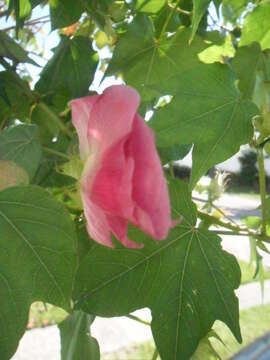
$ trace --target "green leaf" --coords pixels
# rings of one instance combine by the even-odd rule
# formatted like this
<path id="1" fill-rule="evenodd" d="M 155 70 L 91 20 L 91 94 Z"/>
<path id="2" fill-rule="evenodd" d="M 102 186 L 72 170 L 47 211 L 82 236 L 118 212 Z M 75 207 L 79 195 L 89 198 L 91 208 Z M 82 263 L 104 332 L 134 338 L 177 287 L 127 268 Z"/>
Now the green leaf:
<path id="1" fill-rule="evenodd" d="M 42 153 L 40 143 L 37 137 L 38 135 L 38 128 L 33 125 L 20 125 L 8 128 L 0 134 L 0 160 L 11 160 L 13 161 L 27 171 L 30 179 L 31 180 L 35 174 L 40 162 Z"/>
<path id="2" fill-rule="evenodd" d="M 20 16 L 20 18 L 24 18 L 28 16 L 31 12 L 32 9 L 31 2 L 30 0 L 19 0 L 20 8 L 19 12 Z"/>
<path id="3" fill-rule="evenodd" d="M 34 65 L 37 65 L 28 55 L 26 51 L 19 45 L 10 37 L 4 31 L 0 31 L 0 57 L 6 57 L 12 60 L 16 63 L 30 63 Z"/>
<path id="4" fill-rule="evenodd" d="M 62 360 L 80 360 L 84 359 L 91 360 L 100 360 L 100 353 L 98 344 L 95 338 L 91 337 L 90 331 L 90 327 L 93 321 L 94 321 L 94 317 L 85 313 L 81 311 L 74 311 L 71 315 L 66 318 L 62 323 L 58 325 L 60 331 L 61 341 L 61 356 Z"/>
<path id="5" fill-rule="evenodd" d="M 248 98 L 251 99 L 253 94 L 255 83 L 256 77 L 256 73 L 262 61 L 263 54 L 261 51 L 260 47 L 256 42 L 248 46 L 238 48 L 235 56 L 232 60 L 232 67 L 234 71 L 239 79 L 239 83 L 238 86 L 242 93 L 244 98 Z"/>
<path id="6" fill-rule="evenodd" d="M 203 62 L 208 64 L 212 63 L 217 62 L 225 63 L 227 60 L 227 58 L 233 58 L 235 54 L 235 50 L 233 46 L 232 41 L 231 35 L 223 36 L 218 32 L 216 31 L 211 31 L 213 32 L 208 32 L 206 37 L 205 38 L 206 41 L 210 41 L 212 44 L 206 49 L 198 54 L 199 59 Z"/>
<path id="7" fill-rule="evenodd" d="M 37 103 L 33 108 L 31 112 L 31 122 L 38 125 L 40 130 L 40 136 L 42 143 L 47 144 L 51 142 L 53 138 L 54 137 L 58 135 L 60 129 L 58 125 L 59 120 L 57 116 L 46 104 L 42 103 Z M 57 121 L 55 121 L 55 117 L 57 117 Z"/>
<path id="8" fill-rule="evenodd" d="M 164 7 L 161 10 L 154 18 L 154 24 L 156 31 L 156 36 L 159 37 L 165 24 L 166 24 L 166 31 L 170 32 L 174 32 L 178 29 L 181 24 L 181 19 L 179 15 L 180 14 L 176 12 L 172 14 L 172 8 L 166 3 Z M 167 23 L 168 18 L 169 22 Z"/>
<path id="9" fill-rule="evenodd" d="M 192 41 L 194 37 L 198 28 L 200 22 L 205 13 L 208 8 L 209 4 L 210 4 L 211 0 L 194 0 L 193 3 L 193 9 L 192 26 L 191 39 Z"/>
<path id="10" fill-rule="evenodd" d="M 113 56 L 108 68 L 106 75 L 113 75 L 117 73 L 122 73 L 126 82 L 138 90 L 143 100 L 150 100 L 157 96 L 157 92 L 152 90 L 153 87 L 162 90 L 161 84 L 167 80 L 170 75 L 172 77 L 193 67 L 199 64 L 198 54 L 210 45 L 205 44 L 201 38 L 195 37 L 191 45 L 189 45 L 190 31 L 182 28 L 173 36 L 168 38 L 164 37 L 156 41 L 154 37 L 154 32 L 153 25 L 147 16 L 139 15 L 129 26 L 127 32 L 120 36 L 113 54 Z M 164 89 L 164 95 L 168 94 Z"/>
<path id="11" fill-rule="evenodd" d="M 42 93 L 47 93 L 56 92 L 63 87 L 67 89 L 71 97 L 80 97 L 86 95 L 88 92 L 89 87 L 93 79 L 97 64 L 97 60 L 94 56 L 95 52 L 93 51 L 91 43 L 87 37 L 77 36 L 72 39 L 62 35 L 61 41 L 57 48 L 56 48 L 53 56 L 41 72 L 40 79 L 35 87 Z"/>
<path id="12" fill-rule="evenodd" d="M 249 216 L 242 219 L 245 224 L 246 224 L 248 228 L 253 230 L 257 230 L 261 227 L 262 223 L 262 219 L 258 216 Z"/>
<path id="13" fill-rule="evenodd" d="M 29 177 L 25 170 L 11 161 L 1 160 L 0 161 L 0 170 L 1 168 L 0 177 L 0 191 L 1 191 L 9 187 L 23 185 L 27 185 L 29 182 Z"/>
<path id="14" fill-rule="evenodd" d="M 235 80 L 233 74 L 226 65 L 216 64 L 206 65 L 202 64 L 193 69 L 186 71 L 180 75 L 167 78 L 167 84 L 160 85 L 167 88 L 168 93 L 174 96 L 171 103 L 157 111 L 149 123 L 155 131 L 156 135 L 157 146 L 163 147 L 175 144 L 182 144 L 193 143 L 194 147 L 192 155 L 193 161 L 191 180 L 192 188 L 204 173 L 214 165 L 227 159 L 237 152 L 242 144 L 248 143 L 252 136 L 253 130 L 251 119 L 256 114 L 257 108 L 249 101 L 241 100 L 239 92 L 235 86 Z"/>
<path id="15" fill-rule="evenodd" d="M 74 226 L 69 216 L 61 205 L 46 191 L 34 186 L 27 187 L 13 187 L 0 192 L 0 271 L 1 275 L 0 280 L 1 284 L 0 289 L 0 347 L 1 359 L 8 360 L 15 351 L 19 341 L 24 332 L 27 321 L 29 308 L 32 302 L 37 301 L 47 302 L 66 309 L 70 311 L 70 297 L 76 261 L 74 245 L 76 237 Z"/>
<path id="16" fill-rule="evenodd" d="M 18 119 L 22 121 L 29 117 L 31 105 L 33 101 L 33 97 L 30 89 L 28 84 L 24 81 L 15 73 L 11 71 L 2 71 L 0 74 L 0 86 L 1 90 L 0 105 L 0 118 L 5 119 L 10 119 L 14 120 L 14 118 Z"/>
<path id="17" fill-rule="evenodd" d="M 158 152 L 163 164 L 166 164 L 171 161 L 183 159 L 189 152 L 191 149 L 191 145 L 175 145 L 171 146 L 165 147 L 160 147 L 158 148 Z"/>
<path id="18" fill-rule="evenodd" d="M 198 347 L 196 351 L 190 359 L 191 360 L 200 360 L 204 359 L 211 360 L 221 360 L 220 356 L 217 353 L 213 347 L 208 337 L 205 337 L 205 338 L 201 340 Z"/>
<path id="19" fill-rule="evenodd" d="M 235 23 L 237 19 L 241 16 L 246 7 L 249 2 L 249 0 L 223 0 L 222 3 L 222 13 L 224 17 L 225 21 L 232 22 L 230 23 Z"/>
<path id="20" fill-rule="evenodd" d="M 250 13 L 246 16 L 239 45 L 244 46 L 252 43 L 253 42 L 259 42 L 261 46 L 262 50 L 270 48 L 270 2 L 262 2 Z"/>
<path id="21" fill-rule="evenodd" d="M 9 0 L 9 8 L 10 14 L 14 9 L 14 13 L 16 20 L 16 25 L 19 27 L 23 25 L 24 21 L 24 19 L 30 15 L 33 8 L 40 4 L 43 0 Z"/>
<path id="22" fill-rule="evenodd" d="M 187 186 L 174 178 L 169 184 L 172 206 L 172 212 L 173 218 L 179 218 L 180 214 L 184 217 L 184 221 L 171 230 L 167 240 L 158 242 L 153 240 L 133 227 L 129 233 L 130 238 L 144 243 L 144 248 L 139 250 L 127 249 L 119 246 L 115 249 L 111 249 L 98 245 L 91 245 L 91 250 L 85 252 L 79 266 L 75 283 L 74 296 L 75 306 L 89 313 L 102 316 L 121 316 L 140 308 L 149 307 L 152 313 L 152 329 L 155 341 L 162 359 L 167 360 L 189 359 L 200 341 L 210 330 L 215 320 L 219 319 L 227 324 L 240 342 L 241 338 L 238 320 L 238 301 L 233 291 L 240 285 L 240 269 L 234 257 L 222 250 L 219 237 L 205 230 L 195 229 L 197 215 L 195 206 L 191 201 L 191 194 L 187 191 Z"/>
<path id="23" fill-rule="evenodd" d="M 60 28 L 66 27 L 73 24 L 78 21 L 84 9 L 83 5 L 83 1 L 60 0 L 49 0 L 50 10 L 51 23 L 52 29 L 53 30 Z"/>
<path id="24" fill-rule="evenodd" d="M 137 0 L 136 3 L 136 9 L 141 12 L 148 13 L 156 13 L 160 11 L 166 3 L 166 0 Z"/>

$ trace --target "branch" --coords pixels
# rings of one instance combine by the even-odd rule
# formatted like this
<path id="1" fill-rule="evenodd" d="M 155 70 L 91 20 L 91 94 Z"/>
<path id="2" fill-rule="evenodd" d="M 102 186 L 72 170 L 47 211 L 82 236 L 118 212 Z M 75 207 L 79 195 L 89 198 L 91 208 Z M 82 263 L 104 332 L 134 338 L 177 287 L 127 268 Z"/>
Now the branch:
<path id="1" fill-rule="evenodd" d="M 31 21 L 24 23 L 24 26 L 29 26 L 27 27 L 34 26 L 41 24 L 44 24 L 50 22 L 50 19 L 45 20 L 35 21 L 31 22 Z M 16 27 L 18 26 L 15 25 L 11 26 L 7 28 L 2 29 L 1 31 L 6 31 L 4 32 L 9 31 L 15 29 L 16 29 Z"/>
<path id="2" fill-rule="evenodd" d="M 126 315 L 126 317 L 136 321 L 145 325 L 151 326 L 151 323 L 138 317 L 131 314 L 127 314 L 129 315 Z"/>
<path id="3" fill-rule="evenodd" d="M 232 219 L 226 215 L 224 211 L 214 204 L 213 202 L 209 201 L 199 198 L 193 196 L 192 198 L 195 202 L 196 201 L 204 203 L 208 203 L 216 210 L 225 218 L 232 223 L 237 226 L 238 224 Z"/>

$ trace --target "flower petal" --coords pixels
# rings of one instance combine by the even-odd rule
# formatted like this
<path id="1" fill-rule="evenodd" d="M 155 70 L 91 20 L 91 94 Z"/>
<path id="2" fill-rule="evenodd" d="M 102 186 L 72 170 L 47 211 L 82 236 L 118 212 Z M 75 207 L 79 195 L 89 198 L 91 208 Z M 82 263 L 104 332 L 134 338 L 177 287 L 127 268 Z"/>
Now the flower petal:
<path id="1" fill-rule="evenodd" d="M 87 229 L 89 234 L 91 238 L 99 243 L 109 247 L 114 247 L 113 243 L 111 239 L 111 228 L 107 220 L 105 212 L 92 202 L 90 198 L 82 191 L 82 196 L 84 208 L 84 213 L 86 218 L 87 224 Z"/>
<path id="2" fill-rule="evenodd" d="M 108 216 L 108 222 L 110 226 L 113 233 L 116 237 L 125 247 L 132 248 L 142 248 L 144 244 L 137 243 L 131 240 L 127 237 L 127 231 L 128 221 L 120 217 L 112 217 Z"/>
<path id="3" fill-rule="evenodd" d="M 84 183 L 83 185 L 88 191 L 88 195 L 95 204 L 101 208 L 108 214 L 115 216 L 121 216 L 127 219 L 131 219 L 135 205 L 132 196 L 132 192 L 134 168 L 134 161 L 131 157 L 127 158 L 125 152 L 126 137 L 124 139 L 104 152 L 99 168 L 96 172 L 91 188 L 88 180 L 85 187 Z M 89 173 L 90 179 L 93 175 L 93 167 Z"/>
<path id="4" fill-rule="evenodd" d="M 132 196 L 137 205 L 137 208 L 134 215 L 137 226 L 141 227 L 146 232 L 156 239 L 160 240 L 166 238 L 171 225 L 171 221 L 170 206 L 167 185 L 164 176 L 160 160 L 156 150 L 154 136 L 151 130 L 140 116 L 136 115 L 134 123 L 129 151 L 135 162 L 135 167 L 133 179 L 133 191 Z"/>
<path id="5" fill-rule="evenodd" d="M 99 151 L 104 152 L 112 146 L 122 140 L 125 136 L 131 132 L 134 118 L 137 109 L 139 105 L 140 99 L 139 94 L 133 88 L 123 85 L 115 85 L 106 89 L 102 95 L 100 95 L 91 113 L 91 117 L 88 128 L 88 140 L 94 144 L 98 141 L 99 147 Z"/>
<path id="6" fill-rule="evenodd" d="M 89 121 L 91 116 L 91 112 L 95 103 L 98 101 L 99 96 L 90 96 L 72 100 L 70 103 L 72 111 L 72 120 L 73 124 L 77 131 L 79 139 L 80 155 L 82 160 L 86 160 L 89 155 L 90 150 L 89 143 L 87 135 L 89 125 Z"/>

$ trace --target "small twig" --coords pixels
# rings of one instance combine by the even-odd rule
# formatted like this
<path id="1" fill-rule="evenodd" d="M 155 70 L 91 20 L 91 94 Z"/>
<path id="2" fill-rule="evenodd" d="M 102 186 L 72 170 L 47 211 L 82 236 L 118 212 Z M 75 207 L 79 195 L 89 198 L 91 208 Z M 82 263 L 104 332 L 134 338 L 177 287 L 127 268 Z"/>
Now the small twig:
<path id="1" fill-rule="evenodd" d="M 49 148 L 45 146 L 43 146 L 43 150 L 49 154 L 57 156 L 62 158 L 66 160 L 71 160 L 71 157 L 63 153 L 53 149 Z"/>
<path id="2" fill-rule="evenodd" d="M 156 360 L 157 359 L 159 354 L 158 355 L 158 351 L 157 348 L 156 348 L 152 357 L 152 360 Z"/>
<path id="3" fill-rule="evenodd" d="M 234 236 L 241 236 L 248 237 L 249 235 L 248 233 L 236 232 L 226 230 L 222 231 L 224 230 L 210 230 L 211 233 L 214 233 L 219 235 Z"/>
<path id="4" fill-rule="evenodd" d="M 214 25 L 219 27 L 221 29 L 227 32 L 230 32 L 231 30 L 220 24 L 215 20 L 210 12 L 208 12 L 208 16 L 210 17 L 213 22 Z"/>
<path id="5" fill-rule="evenodd" d="M 177 10 L 179 4 L 181 0 L 178 0 L 172 9 L 167 17 L 165 22 L 163 26 L 160 34 L 159 39 L 162 39 L 163 36 L 170 21 L 172 17 L 175 13 Z"/>
<path id="6" fill-rule="evenodd" d="M 200 211 L 198 211 L 198 216 L 203 219 L 207 220 L 214 225 L 217 225 L 237 232 L 242 231 L 249 231 L 248 228 L 244 227 L 246 228 L 241 227 L 238 225 L 233 225 L 235 224 L 225 222 L 221 220 L 216 217 Z"/>
<path id="7" fill-rule="evenodd" d="M 173 179 L 175 177 L 173 165 L 172 161 L 170 161 L 169 164 L 169 169 L 170 175 Z"/>
<path id="8" fill-rule="evenodd" d="M 50 120 L 54 122 L 59 128 L 61 130 L 65 133 L 68 137 L 73 138 L 73 134 L 72 133 L 61 120 L 45 103 L 41 102 L 39 103 L 39 107 L 41 107 L 44 112 L 45 113 L 49 116 Z"/>
<path id="9" fill-rule="evenodd" d="M 50 22 L 50 19 L 46 20 L 42 20 L 37 22 L 28 22 L 24 23 L 24 26 L 35 26 L 39 24 L 44 24 Z M 1 31 L 5 31 L 6 32 L 11 30 L 16 29 L 16 25 L 12 26 L 11 26 L 7 28 L 1 29 Z"/>
<path id="10" fill-rule="evenodd" d="M 176 11 L 183 14 L 188 16 L 192 15 L 192 11 L 185 10 L 181 8 L 178 6 L 176 9 Z M 168 6 L 173 9 L 174 9 L 174 6 L 173 5 L 169 3 Z"/>
<path id="11" fill-rule="evenodd" d="M 129 315 L 126 315 L 126 317 L 138 322 L 143 324 L 146 325 L 151 326 L 151 323 L 142 319 L 141 319 L 138 317 L 131 314 L 127 314 Z"/>
<path id="12" fill-rule="evenodd" d="M 226 215 L 224 211 L 217 206 L 212 202 L 199 198 L 193 196 L 192 199 L 196 201 L 198 201 L 204 203 L 208 203 L 216 210 L 222 214 L 222 216 L 231 222 L 235 225 L 238 225 L 235 221 Z"/>

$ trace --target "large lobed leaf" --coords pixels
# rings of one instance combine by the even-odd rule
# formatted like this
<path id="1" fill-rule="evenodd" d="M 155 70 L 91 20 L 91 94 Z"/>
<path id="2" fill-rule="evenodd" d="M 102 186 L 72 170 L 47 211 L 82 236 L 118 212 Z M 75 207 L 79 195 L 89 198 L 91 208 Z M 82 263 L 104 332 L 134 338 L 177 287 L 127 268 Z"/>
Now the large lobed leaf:
<path id="1" fill-rule="evenodd" d="M 201 38 L 195 37 L 191 45 L 189 45 L 190 31 L 180 27 L 177 33 L 169 38 L 163 36 L 159 39 L 155 39 L 155 34 L 152 22 L 145 16 L 139 14 L 129 26 L 127 32 L 120 36 L 107 71 L 106 75 L 112 75 L 118 72 L 122 73 L 126 82 L 138 90 L 143 100 L 149 100 L 158 95 L 150 89 L 155 86 L 162 91 L 162 84 L 169 78 L 194 67 L 199 63 L 198 54 L 209 46 L 203 42 Z M 165 88 L 163 94 L 166 95 Z"/>
<path id="2" fill-rule="evenodd" d="M 121 248 L 111 249 L 96 245 L 89 246 L 88 253 L 84 248 L 84 255 L 81 259 L 77 274 L 74 292 L 74 298 L 76 307 L 93 314 L 103 316 L 121 316 L 140 308 L 149 307 L 152 312 L 152 330 L 157 347 L 163 360 L 189 359 L 201 340 L 210 330 L 215 320 L 219 319 L 226 323 L 240 342 L 241 338 L 238 320 L 238 301 L 233 291 L 240 285 L 240 269 L 234 257 L 222 250 L 219 237 L 207 231 L 195 229 L 196 221 L 196 209 L 192 202 L 186 186 L 177 180 L 170 180 L 170 189 L 174 219 L 178 218 L 181 213 L 185 220 L 171 231 L 167 240 L 160 242 L 155 242 L 144 234 L 133 228 L 129 235 L 133 239 L 144 243 L 144 248 L 140 250 L 134 250 Z"/>
<path id="3" fill-rule="evenodd" d="M 33 301 L 41 301 L 51 303 L 69 310 L 70 306 L 70 298 L 76 261 L 75 252 L 75 244 L 76 238 L 74 226 L 69 216 L 62 207 L 42 188 L 30 187 L 13 187 L 0 192 L 0 284 L 0 349 L 1 359 L 8 360 L 15 351 L 20 338 L 24 332 L 28 316 L 29 307 Z"/>
<path id="4" fill-rule="evenodd" d="M 43 69 L 36 87 L 40 92 L 49 94 L 53 92 L 59 91 L 59 89 L 64 88 L 68 91 L 71 97 L 78 97 L 86 95 L 93 79 L 97 64 L 97 60 L 94 56 L 95 52 L 93 51 L 91 42 L 87 37 L 77 36 L 75 38 L 71 39 L 65 36 L 62 36 L 60 44 L 56 48 L 53 56 Z"/>
<path id="5" fill-rule="evenodd" d="M 251 138 L 253 130 L 251 121 L 257 110 L 253 103 L 241 99 L 241 95 L 235 85 L 235 78 L 226 65 L 216 64 L 209 65 L 201 64 L 177 76 L 172 76 L 161 86 L 167 89 L 168 93 L 174 96 L 171 103 L 157 111 L 150 123 L 156 133 L 157 145 L 163 147 L 174 144 L 184 144 L 193 143 L 194 147 L 192 155 L 193 160 L 191 182 L 191 186 L 194 186 L 201 176 L 212 166 L 227 159 L 239 150 L 240 145 L 247 143 Z"/>

